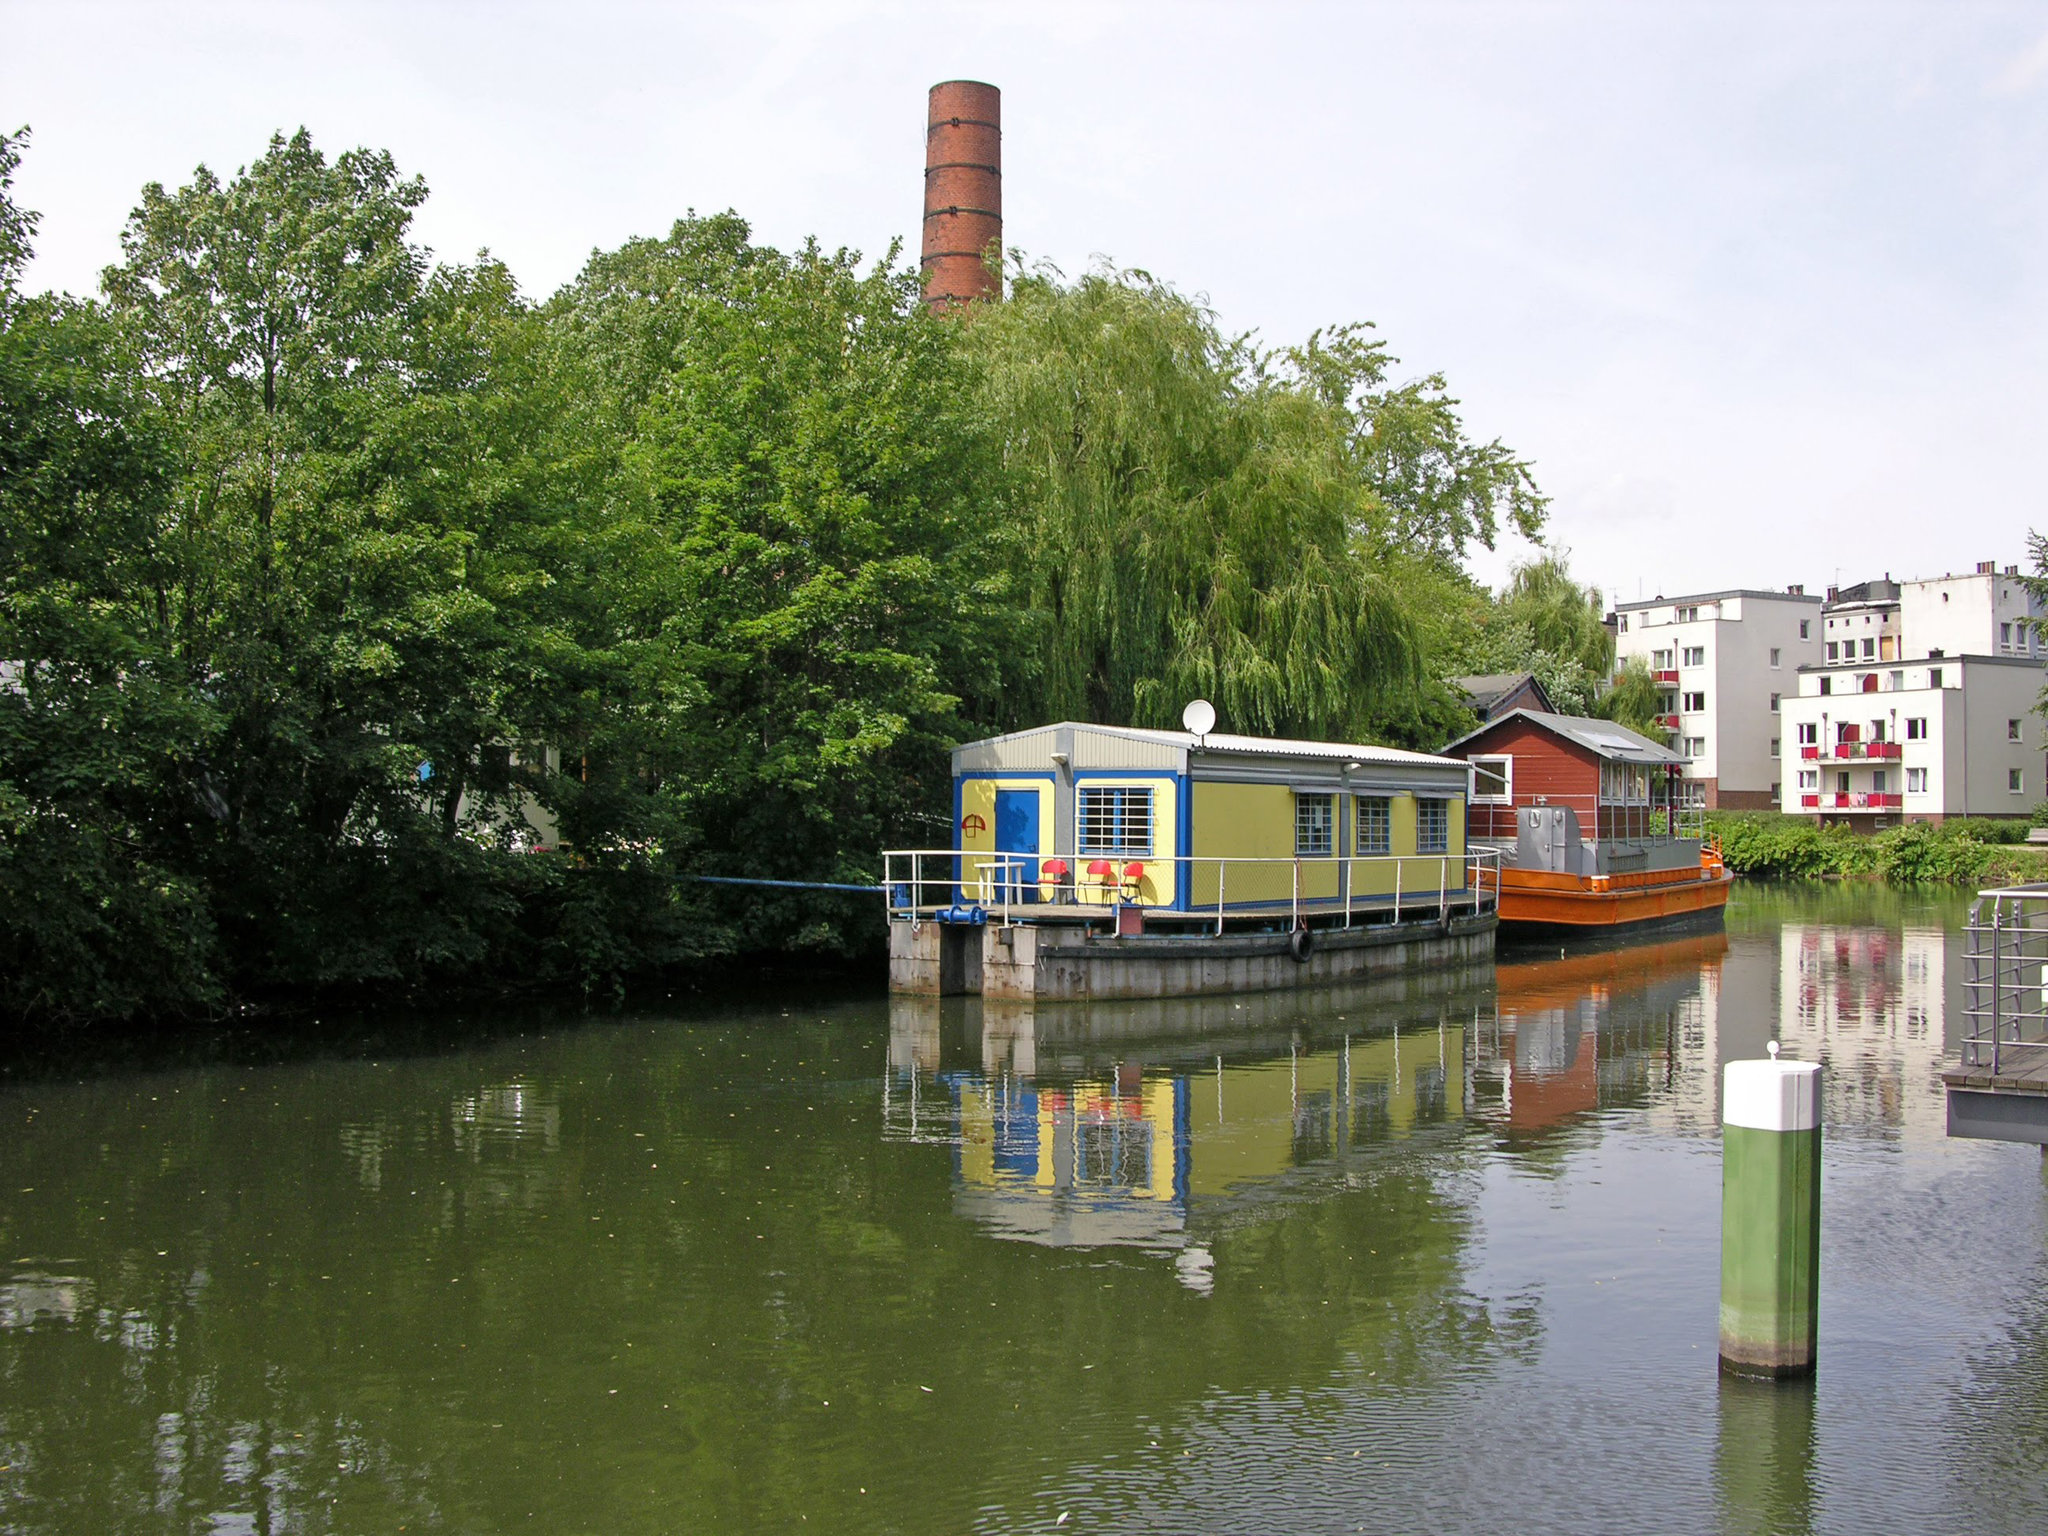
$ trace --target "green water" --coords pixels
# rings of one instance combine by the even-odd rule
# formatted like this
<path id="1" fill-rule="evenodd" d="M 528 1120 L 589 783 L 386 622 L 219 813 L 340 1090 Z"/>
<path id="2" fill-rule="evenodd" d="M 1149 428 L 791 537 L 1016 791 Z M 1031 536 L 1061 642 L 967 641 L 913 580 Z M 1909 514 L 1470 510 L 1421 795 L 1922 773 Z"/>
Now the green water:
<path id="1" fill-rule="evenodd" d="M 2048 1529 L 2048 1187 L 2035 1149 L 1946 1141 L 1937 1076 L 1961 981 L 1953 903 L 1743 894 L 1720 936 L 1557 962 L 1555 952 L 1391 988 L 1057 1012 L 861 1001 L 540 1025 L 439 1054 L 40 1075 L 0 1088 L 0 1529 L 23 1532 L 1343 1531 Z M 1717 1380 L 1718 1062 L 1771 1038 L 1828 1063 L 1820 1378 L 1808 1388 L 1750 1388 Z"/>

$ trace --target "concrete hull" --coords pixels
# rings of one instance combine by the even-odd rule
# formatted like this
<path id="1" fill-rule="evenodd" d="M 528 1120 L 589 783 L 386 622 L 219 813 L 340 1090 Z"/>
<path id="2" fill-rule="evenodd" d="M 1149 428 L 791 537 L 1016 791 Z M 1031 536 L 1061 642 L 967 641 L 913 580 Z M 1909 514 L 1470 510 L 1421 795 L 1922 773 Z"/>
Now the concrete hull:
<path id="1" fill-rule="evenodd" d="M 892 923 L 890 939 L 891 991 L 915 995 L 978 994 L 987 998 L 1042 1002 L 1180 997 L 1304 988 L 1486 961 L 1492 958 L 1499 922 L 1489 913 L 1420 922 L 1316 930 L 1309 955 L 1296 959 L 1287 934 L 1107 937 L 1078 928 L 1028 925 L 952 928 L 937 924 Z M 980 948 L 970 961 L 965 951 L 976 937 Z"/>

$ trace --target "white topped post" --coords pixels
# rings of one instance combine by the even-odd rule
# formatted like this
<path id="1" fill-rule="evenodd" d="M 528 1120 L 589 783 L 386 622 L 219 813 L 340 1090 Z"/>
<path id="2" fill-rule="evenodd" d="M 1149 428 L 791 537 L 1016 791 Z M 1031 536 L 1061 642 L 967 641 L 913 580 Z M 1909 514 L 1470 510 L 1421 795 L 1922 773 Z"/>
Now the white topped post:
<path id="1" fill-rule="evenodd" d="M 1720 1317 L 1720 1368 L 1736 1375 L 1783 1377 L 1808 1375 L 1814 1370 L 1818 1301 L 1821 1116 L 1820 1068 L 1817 1063 L 1780 1060 L 1773 1040 L 1769 1059 L 1729 1062 L 1723 1070 L 1723 1218 Z"/>

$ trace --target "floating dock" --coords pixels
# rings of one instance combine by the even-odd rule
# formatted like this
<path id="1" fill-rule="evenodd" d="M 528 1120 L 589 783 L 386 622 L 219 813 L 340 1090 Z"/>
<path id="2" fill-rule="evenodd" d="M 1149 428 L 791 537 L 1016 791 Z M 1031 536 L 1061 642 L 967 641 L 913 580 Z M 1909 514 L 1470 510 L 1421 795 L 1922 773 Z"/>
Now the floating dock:
<path id="1" fill-rule="evenodd" d="M 2048 1145 L 2048 886 L 2033 885 L 1982 891 L 1971 909 L 1965 990 L 1965 1032 L 1958 1066 L 1943 1072 L 1947 1101 L 1947 1129 L 1950 1136 Z"/>

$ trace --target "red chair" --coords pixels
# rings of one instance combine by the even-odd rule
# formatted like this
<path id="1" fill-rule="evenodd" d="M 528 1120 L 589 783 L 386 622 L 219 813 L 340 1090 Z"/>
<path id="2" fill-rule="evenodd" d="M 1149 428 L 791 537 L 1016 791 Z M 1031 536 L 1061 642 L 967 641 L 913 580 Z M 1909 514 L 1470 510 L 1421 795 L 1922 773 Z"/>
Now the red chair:
<path id="1" fill-rule="evenodd" d="M 1097 859 L 1090 862 L 1086 867 L 1085 873 L 1100 886 L 1105 897 L 1117 890 L 1117 873 L 1114 863 L 1107 859 Z"/>
<path id="2" fill-rule="evenodd" d="M 1126 900 L 1135 901 L 1145 874 L 1145 865 L 1141 862 L 1131 862 L 1124 866 L 1122 877 L 1125 888 L 1124 894 Z"/>
<path id="3" fill-rule="evenodd" d="M 1066 885 L 1070 872 L 1070 866 L 1066 861 L 1057 859 L 1044 862 L 1040 868 L 1040 895 L 1042 901 L 1053 902 L 1058 900 Z"/>

